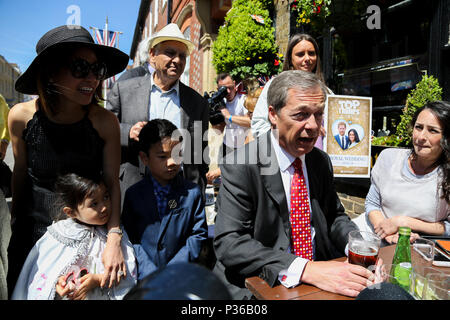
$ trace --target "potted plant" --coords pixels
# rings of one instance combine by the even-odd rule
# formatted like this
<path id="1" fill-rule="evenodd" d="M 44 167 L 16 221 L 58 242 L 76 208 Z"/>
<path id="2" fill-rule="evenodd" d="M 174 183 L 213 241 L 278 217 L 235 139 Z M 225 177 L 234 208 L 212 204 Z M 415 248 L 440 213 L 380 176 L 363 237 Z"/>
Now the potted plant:
<path id="1" fill-rule="evenodd" d="M 225 18 L 225 23 L 219 29 L 218 36 L 212 47 L 213 55 L 212 62 L 216 69 L 217 73 L 227 72 L 238 82 L 244 79 L 251 78 L 257 78 L 261 76 L 271 76 L 278 73 L 282 70 L 282 55 L 279 54 L 274 35 L 274 29 L 266 5 L 257 0 L 235 0 Z"/>
<path id="2" fill-rule="evenodd" d="M 403 108 L 399 124 L 397 127 L 395 134 L 383 137 L 377 137 L 372 140 L 372 145 L 402 147 L 411 147 L 411 138 L 412 130 L 411 123 L 413 115 L 417 110 L 422 108 L 426 103 L 442 99 L 442 89 L 439 84 L 438 80 L 431 76 L 424 75 L 419 83 L 417 84 L 415 89 L 411 90 L 407 97 L 405 108 Z"/>

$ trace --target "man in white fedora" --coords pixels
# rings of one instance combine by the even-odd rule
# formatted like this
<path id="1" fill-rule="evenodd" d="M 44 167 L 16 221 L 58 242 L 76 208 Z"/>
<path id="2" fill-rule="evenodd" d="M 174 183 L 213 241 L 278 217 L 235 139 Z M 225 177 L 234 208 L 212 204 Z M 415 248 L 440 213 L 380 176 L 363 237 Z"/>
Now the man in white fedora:
<path id="1" fill-rule="evenodd" d="M 204 159 L 203 151 L 207 146 L 207 141 L 203 141 L 203 134 L 208 130 L 209 112 L 206 100 L 196 91 L 182 83 L 179 79 L 184 71 L 187 56 L 194 50 L 194 44 L 185 38 L 176 24 L 170 23 L 152 37 L 149 44 L 150 56 L 150 62 L 155 69 L 153 73 L 140 77 L 132 78 L 115 83 L 107 98 L 106 108 L 116 114 L 120 122 L 121 134 L 122 157 L 120 175 L 122 203 L 126 189 L 140 180 L 145 174 L 145 166 L 139 161 L 137 144 L 140 131 L 147 121 L 158 118 L 167 119 L 181 129 L 187 130 L 190 135 L 190 143 L 186 141 L 186 148 L 183 152 L 183 174 L 185 178 L 200 185 L 204 194 L 209 159 Z"/>

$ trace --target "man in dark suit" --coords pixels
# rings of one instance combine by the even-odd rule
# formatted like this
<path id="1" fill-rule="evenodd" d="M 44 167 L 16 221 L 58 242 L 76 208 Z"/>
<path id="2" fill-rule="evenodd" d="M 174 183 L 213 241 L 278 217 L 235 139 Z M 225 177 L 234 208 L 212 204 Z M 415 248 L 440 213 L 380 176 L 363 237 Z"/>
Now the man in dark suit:
<path id="1" fill-rule="evenodd" d="M 206 100 L 193 89 L 183 84 L 179 79 L 184 70 L 187 56 L 194 50 L 194 44 L 185 38 L 176 24 L 171 23 L 160 30 L 150 41 L 150 61 L 155 70 L 152 74 L 116 82 L 108 96 L 106 108 L 116 114 L 120 121 L 122 154 L 120 173 L 121 194 L 123 203 L 125 191 L 130 186 L 142 179 L 145 173 L 145 167 L 138 158 L 138 151 L 136 145 L 140 131 L 147 121 L 157 118 L 167 119 L 173 123 L 186 134 L 184 141 L 185 145 L 183 157 L 183 174 L 186 179 L 198 184 L 204 193 L 209 160 L 203 156 L 203 151 L 207 146 L 207 141 L 203 140 L 203 135 L 208 129 L 209 112 Z"/>
<path id="2" fill-rule="evenodd" d="M 222 180 L 218 198 L 218 213 L 216 219 L 214 245 L 217 261 L 214 271 L 224 281 L 235 299 L 250 298 L 250 293 L 244 286 L 245 277 L 260 276 L 271 286 L 281 283 L 288 288 L 305 282 L 326 290 L 354 297 L 368 285 L 372 284 L 373 273 L 363 267 L 341 262 L 327 261 L 344 255 L 349 232 L 358 229 L 346 214 L 334 188 L 332 166 L 327 154 L 314 147 L 320 131 L 326 94 L 326 88 L 315 74 L 302 71 L 285 71 L 275 78 L 268 91 L 269 114 L 272 130 L 236 151 L 236 156 L 231 153 L 221 166 Z M 229 163 L 236 158 L 238 163 Z"/>
<path id="3" fill-rule="evenodd" d="M 334 137 L 336 141 L 343 150 L 349 149 L 348 148 L 349 144 L 350 144 L 348 136 L 345 134 L 346 128 L 346 123 L 344 122 L 340 122 L 338 125 L 338 132 L 340 132 L 336 135 Z"/>

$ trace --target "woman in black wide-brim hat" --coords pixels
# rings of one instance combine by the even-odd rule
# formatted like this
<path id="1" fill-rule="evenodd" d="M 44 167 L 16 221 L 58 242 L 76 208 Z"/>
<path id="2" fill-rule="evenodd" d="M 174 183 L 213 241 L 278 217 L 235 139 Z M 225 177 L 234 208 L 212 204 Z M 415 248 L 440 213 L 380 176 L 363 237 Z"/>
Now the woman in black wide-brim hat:
<path id="1" fill-rule="evenodd" d="M 110 286 L 122 276 L 122 272 L 126 272 L 121 248 L 119 167 L 120 163 L 120 136 L 119 123 L 115 115 L 99 105 L 102 99 L 102 81 L 124 70 L 128 63 L 129 56 L 115 48 L 95 44 L 89 32 L 84 28 L 77 26 L 61 26 L 47 32 L 36 45 L 37 56 L 25 72 L 15 83 L 16 90 L 25 94 L 38 95 L 37 99 L 15 105 L 10 111 L 8 120 L 15 162 L 13 173 L 12 228 L 13 232 L 8 250 L 9 263 L 8 290 L 11 295 L 23 264 L 31 248 L 44 233 L 59 210 L 55 203 L 57 196 L 53 188 L 54 181 L 60 174 L 73 173 L 92 178 L 101 175 L 111 195 L 112 207 L 111 217 L 107 226 L 109 231 L 107 245 L 102 258 L 106 270 L 101 284 Z"/>

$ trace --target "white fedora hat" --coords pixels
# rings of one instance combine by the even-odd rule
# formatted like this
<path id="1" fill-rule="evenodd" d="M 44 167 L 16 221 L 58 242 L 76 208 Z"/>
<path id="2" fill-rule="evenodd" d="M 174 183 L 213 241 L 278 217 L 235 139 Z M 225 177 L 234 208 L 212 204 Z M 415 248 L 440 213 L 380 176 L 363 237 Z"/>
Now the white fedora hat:
<path id="1" fill-rule="evenodd" d="M 150 40 L 149 45 L 149 49 L 153 48 L 159 43 L 166 41 L 178 41 L 184 43 L 187 47 L 190 55 L 194 49 L 194 45 L 191 41 L 186 39 L 179 28 L 177 24 L 173 23 L 170 23 L 163 28 L 153 36 Z"/>

